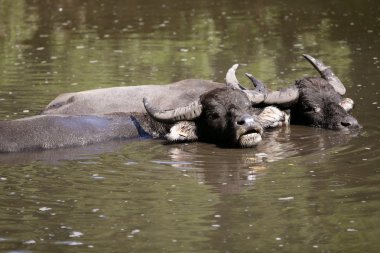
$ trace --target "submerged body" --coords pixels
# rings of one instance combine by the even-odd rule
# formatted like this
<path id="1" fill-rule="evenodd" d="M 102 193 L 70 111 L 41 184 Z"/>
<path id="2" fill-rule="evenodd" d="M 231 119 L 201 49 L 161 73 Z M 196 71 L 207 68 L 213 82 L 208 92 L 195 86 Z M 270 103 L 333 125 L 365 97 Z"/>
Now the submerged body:
<path id="1" fill-rule="evenodd" d="M 130 114 L 117 113 L 119 114 L 101 115 L 70 116 L 60 115 L 42 115 L 24 118 L 19 120 L 5 121 L 0 121 L 0 152 L 16 152 L 21 151 L 50 149 L 73 146 L 80 146 L 107 141 L 115 139 L 127 139 L 143 137 L 163 137 L 167 130 L 163 124 L 156 124 L 152 121 L 149 121 L 149 117 L 139 114 L 132 115 Z"/>
<path id="2" fill-rule="evenodd" d="M 170 84 L 160 85 L 148 85 L 121 87 L 117 87 L 97 89 L 78 92 L 61 94 L 47 105 L 41 114 L 58 115 L 93 115 L 106 114 L 118 112 L 128 113 L 133 112 L 146 112 L 143 103 L 143 98 L 147 98 L 152 104 L 157 105 L 163 109 L 170 109 L 188 104 L 188 103 L 197 99 L 203 94 L 216 88 L 220 88 L 225 86 L 225 84 L 206 80 L 196 79 L 188 79 Z"/>

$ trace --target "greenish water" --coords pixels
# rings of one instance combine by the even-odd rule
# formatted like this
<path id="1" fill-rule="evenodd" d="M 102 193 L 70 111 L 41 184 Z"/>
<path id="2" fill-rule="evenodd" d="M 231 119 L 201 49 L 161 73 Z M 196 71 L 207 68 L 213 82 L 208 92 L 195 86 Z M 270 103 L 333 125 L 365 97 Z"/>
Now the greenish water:
<path id="1" fill-rule="evenodd" d="M 235 62 L 243 63 L 238 79 L 244 80 L 243 72 L 252 72 L 274 89 L 292 84 L 295 79 L 317 73 L 300 57 L 303 52 L 315 56 L 331 66 L 347 87 L 347 95 L 356 101 L 354 114 L 364 128 L 358 135 L 298 126 L 267 133 L 262 144 L 252 149 L 223 149 L 207 144 L 198 143 L 167 145 L 161 141 L 146 140 L 134 142 L 119 141 L 79 148 L 0 155 L 0 252 L 277 252 L 380 252 L 380 131 L 379 127 L 380 37 L 380 4 L 376 1 L 213 1 L 133 1 L 44 1 L 0 0 L 0 119 L 6 120 L 35 115 L 60 93 L 104 87 L 166 83 L 188 78 L 199 78 L 223 81 L 226 70 Z"/>

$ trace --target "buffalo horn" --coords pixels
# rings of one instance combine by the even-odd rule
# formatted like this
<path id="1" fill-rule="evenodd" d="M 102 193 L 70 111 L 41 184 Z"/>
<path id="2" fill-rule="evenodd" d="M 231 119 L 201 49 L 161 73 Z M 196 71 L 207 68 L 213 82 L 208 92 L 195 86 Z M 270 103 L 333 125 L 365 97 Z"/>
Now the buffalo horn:
<path id="1" fill-rule="evenodd" d="M 173 123 L 178 121 L 191 120 L 195 119 L 195 118 L 199 117 L 202 111 L 202 106 L 199 100 L 193 102 L 186 106 L 170 110 L 163 110 L 161 111 L 155 108 L 150 105 L 146 98 L 143 99 L 144 106 L 148 114 L 154 119 L 160 122 L 169 123 Z"/>
<path id="2" fill-rule="evenodd" d="M 328 82 L 335 90 L 335 91 L 341 95 L 345 95 L 346 90 L 343 84 L 339 79 L 332 71 L 329 67 L 325 65 L 320 61 L 307 54 L 303 54 L 303 57 L 320 73 L 321 77 L 328 81 Z"/>
<path id="3" fill-rule="evenodd" d="M 260 80 L 256 79 L 253 75 L 249 73 L 245 73 L 245 74 L 250 80 L 253 84 L 255 88 L 256 91 L 261 92 L 266 92 L 266 90 L 265 86 Z"/>
<path id="4" fill-rule="evenodd" d="M 241 86 L 239 82 L 236 77 L 236 71 L 239 66 L 239 64 L 235 64 L 227 71 L 226 78 L 226 83 L 227 87 L 229 87 L 237 89 L 245 90 L 245 88 Z"/>
<path id="5" fill-rule="evenodd" d="M 250 79 L 253 84 L 255 88 L 254 90 L 244 90 L 250 101 L 254 104 L 259 104 L 263 102 L 265 98 L 266 94 L 266 89 L 262 82 L 255 78 L 252 74 L 248 73 L 245 73 L 246 76 Z"/>
<path id="6" fill-rule="evenodd" d="M 275 91 L 268 92 L 264 100 L 264 103 L 267 104 L 273 105 L 275 104 L 285 106 L 291 105 L 297 101 L 299 96 L 299 91 L 297 87 L 293 85 L 292 86 Z"/>
<path id="7" fill-rule="evenodd" d="M 256 90 L 243 90 L 244 94 L 245 93 L 252 104 L 259 104 L 263 102 L 265 98 L 266 94 L 261 92 L 259 92 Z"/>
<path id="8" fill-rule="evenodd" d="M 252 74 L 246 73 L 246 75 L 251 81 L 255 87 L 255 90 L 250 90 L 249 93 L 255 93 L 255 95 L 250 95 L 256 99 L 252 102 L 257 103 L 261 103 L 273 105 L 275 104 L 284 106 L 286 105 L 290 105 L 294 103 L 298 100 L 299 95 L 299 91 L 297 87 L 293 85 L 287 88 L 282 89 L 278 91 L 273 91 L 267 92 L 264 84 L 253 76 Z"/>
<path id="9" fill-rule="evenodd" d="M 263 102 L 265 94 L 263 92 L 256 88 L 255 90 L 249 90 L 242 87 L 236 77 L 236 71 L 239 65 L 238 64 L 234 64 L 227 72 L 226 77 L 226 83 L 227 87 L 233 87 L 231 88 L 242 90 L 248 97 L 250 101 L 254 104 L 258 104 Z M 255 87 L 259 86 L 264 88 L 265 89 L 264 85 L 260 84 L 255 84 L 254 82 Z"/>

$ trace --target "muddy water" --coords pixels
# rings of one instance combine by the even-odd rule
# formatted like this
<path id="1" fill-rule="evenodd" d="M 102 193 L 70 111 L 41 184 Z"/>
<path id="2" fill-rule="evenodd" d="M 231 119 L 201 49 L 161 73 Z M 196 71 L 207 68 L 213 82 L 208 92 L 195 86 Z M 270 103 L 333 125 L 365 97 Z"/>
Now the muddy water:
<path id="1" fill-rule="evenodd" d="M 299 57 L 303 52 L 316 56 L 332 67 L 346 85 L 347 95 L 356 101 L 355 115 L 363 127 L 361 133 L 346 133 L 296 126 L 267 133 L 262 144 L 256 148 L 239 150 L 219 148 L 209 144 L 198 143 L 167 145 L 161 141 L 113 142 L 85 147 L 50 151 L 0 155 L 0 252 L 328 252 L 378 252 L 380 248 L 380 158 L 379 100 L 380 66 L 380 7 L 377 1 L 183 1 L 21 1 L 0 1 L 0 117 L 3 121 L 36 114 L 59 93 L 106 87 L 146 84 L 167 83 L 187 78 L 201 78 L 222 81 L 226 70 L 233 62 L 244 63 L 238 77 L 244 81 L 243 73 L 250 71 L 274 89 L 288 85 L 301 76 L 317 74 Z"/>

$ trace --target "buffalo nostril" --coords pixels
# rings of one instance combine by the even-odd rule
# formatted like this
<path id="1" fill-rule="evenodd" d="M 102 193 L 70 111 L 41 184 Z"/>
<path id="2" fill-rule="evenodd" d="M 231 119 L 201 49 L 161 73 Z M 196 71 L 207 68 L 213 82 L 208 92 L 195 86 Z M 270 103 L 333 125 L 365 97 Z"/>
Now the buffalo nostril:
<path id="1" fill-rule="evenodd" d="M 248 125 L 254 123 L 254 121 L 253 117 L 249 116 L 244 116 L 242 117 L 236 122 L 237 124 L 242 126 L 244 125 Z"/>
<path id="2" fill-rule="evenodd" d="M 359 127 L 359 123 L 358 122 L 355 118 L 351 117 L 346 118 L 343 122 L 342 120 L 341 124 L 344 127 L 350 128 Z"/>

